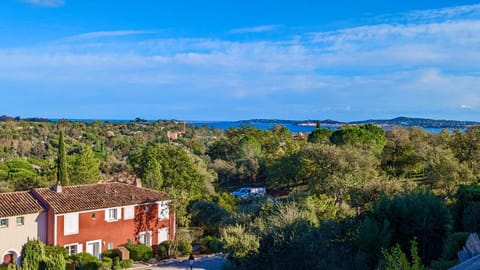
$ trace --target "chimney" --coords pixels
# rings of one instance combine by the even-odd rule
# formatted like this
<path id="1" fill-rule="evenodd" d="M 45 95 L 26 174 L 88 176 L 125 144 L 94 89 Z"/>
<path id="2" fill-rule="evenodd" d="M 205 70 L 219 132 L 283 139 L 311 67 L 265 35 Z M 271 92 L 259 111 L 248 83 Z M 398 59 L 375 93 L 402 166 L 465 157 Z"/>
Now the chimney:
<path id="1" fill-rule="evenodd" d="M 136 187 L 141 188 L 142 186 L 141 179 L 137 177 L 135 180 L 134 184 Z"/>
<path id="2" fill-rule="evenodd" d="M 58 193 L 62 193 L 63 189 L 60 183 L 60 182 L 57 181 L 55 185 L 53 186 L 53 190 Z"/>

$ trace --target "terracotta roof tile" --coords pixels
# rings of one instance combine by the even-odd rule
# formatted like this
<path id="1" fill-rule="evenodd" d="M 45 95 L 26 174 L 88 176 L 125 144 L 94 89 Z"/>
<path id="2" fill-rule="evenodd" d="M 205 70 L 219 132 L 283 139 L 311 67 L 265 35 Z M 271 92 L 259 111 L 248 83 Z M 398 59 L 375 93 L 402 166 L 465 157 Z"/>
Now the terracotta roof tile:
<path id="1" fill-rule="evenodd" d="M 102 183 L 98 184 L 71 186 L 66 186 L 62 187 L 62 192 L 57 193 L 52 189 L 46 188 L 34 189 L 53 209 L 57 213 L 64 213 L 81 211 L 115 207 L 126 205 L 154 202 L 167 199 L 165 193 L 150 189 L 137 187 L 137 186 L 121 183 Z"/>
<path id="2" fill-rule="evenodd" d="M 44 209 L 38 201 L 27 191 L 22 191 L 20 192 L 16 192 L 0 193 L 0 217 L 18 216 L 21 215 L 38 213 L 44 211 Z"/>

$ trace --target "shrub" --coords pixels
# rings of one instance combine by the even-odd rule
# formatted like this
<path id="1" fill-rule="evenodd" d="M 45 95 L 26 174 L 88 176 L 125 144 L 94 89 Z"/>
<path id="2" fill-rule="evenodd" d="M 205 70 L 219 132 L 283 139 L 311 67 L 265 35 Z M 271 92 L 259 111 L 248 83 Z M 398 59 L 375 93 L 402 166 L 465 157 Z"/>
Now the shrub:
<path id="1" fill-rule="evenodd" d="M 108 257 L 112 259 L 114 259 L 116 257 L 120 257 L 119 250 L 117 249 L 110 249 L 112 250 L 107 250 L 102 253 L 102 257 Z"/>
<path id="2" fill-rule="evenodd" d="M 39 240 L 29 240 L 22 248 L 21 254 L 22 260 L 22 265 L 25 270 L 36 270 L 40 268 L 41 263 L 44 259 L 45 257 L 45 253 L 44 244 Z"/>
<path id="3" fill-rule="evenodd" d="M 178 250 L 181 254 L 186 255 L 191 254 L 193 250 L 192 251 L 192 246 L 190 242 L 185 240 L 178 242 Z"/>
<path id="4" fill-rule="evenodd" d="M 66 248 L 58 246 L 49 245 L 45 245 L 44 247 L 45 251 L 45 255 L 48 257 L 50 257 L 56 254 L 62 254 L 64 258 L 67 258 L 68 256 L 68 251 Z"/>
<path id="5" fill-rule="evenodd" d="M 101 266 L 101 262 L 94 256 L 87 253 L 79 253 L 77 254 L 69 257 L 73 262 L 76 266 L 76 268 L 79 268 L 81 264 L 83 270 L 96 270 L 100 268 Z"/>
<path id="6" fill-rule="evenodd" d="M 456 232 L 454 233 L 449 235 L 445 244 L 442 256 L 443 259 L 454 260 L 458 259 L 457 258 L 457 252 L 461 250 L 465 244 L 468 238 L 469 234 L 470 233 L 464 232 Z"/>
<path id="7" fill-rule="evenodd" d="M 112 267 L 113 262 L 112 258 L 108 257 L 102 257 L 102 260 L 101 265 L 103 269 L 111 269 Z"/>
<path id="8" fill-rule="evenodd" d="M 219 243 L 218 239 L 212 236 L 205 236 L 201 241 L 200 251 L 203 253 L 217 252 L 219 249 Z"/>
<path id="9" fill-rule="evenodd" d="M 112 270 L 117 270 L 121 269 L 120 258 L 117 256 L 116 255 L 113 259 L 112 268 Z"/>
<path id="10" fill-rule="evenodd" d="M 65 270 L 66 266 L 66 262 L 64 257 L 63 254 L 59 253 L 55 254 L 54 254 L 44 259 L 43 264 L 45 267 L 45 269 L 52 270 Z"/>
<path id="11" fill-rule="evenodd" d="M 172 244 L 172 242 L 168 240 L 159 244 L 157 250 L 157 258 L 160 259 L 164 259 L 168 258 L 170 254 L 169 255 L 169 250 Z"/>
<path id="12" fill-rule="evenodd" d="M 126 269 L 131 267 L 133 264 L 133 260 L 131 259 L 126 260 L 120 261 L 120 265 L 122 269 Z"/>
<path id="13" fill-rule="evenodd" d="M 124 246 L 129 250 L 130 254 L 130 258 L 135 261 L 137 261 L 148 260 L 152 258 L 153 253 L 152 248 L 147 246 L 143 244 L 128 244 Z"/>

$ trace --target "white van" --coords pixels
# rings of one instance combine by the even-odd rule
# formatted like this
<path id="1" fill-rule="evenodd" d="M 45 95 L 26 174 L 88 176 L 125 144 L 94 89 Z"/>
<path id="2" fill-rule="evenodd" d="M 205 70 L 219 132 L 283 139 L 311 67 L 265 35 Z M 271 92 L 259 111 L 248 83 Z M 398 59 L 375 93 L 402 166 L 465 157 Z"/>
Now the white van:
<path id="1" fill-rule="evenodd" d="M 246 198 L 256 196 L 261 196 L 266 195 L 266 189 L 263 187 L 242 187 L 231 193 L 233 196 L 237 197 Z"/>

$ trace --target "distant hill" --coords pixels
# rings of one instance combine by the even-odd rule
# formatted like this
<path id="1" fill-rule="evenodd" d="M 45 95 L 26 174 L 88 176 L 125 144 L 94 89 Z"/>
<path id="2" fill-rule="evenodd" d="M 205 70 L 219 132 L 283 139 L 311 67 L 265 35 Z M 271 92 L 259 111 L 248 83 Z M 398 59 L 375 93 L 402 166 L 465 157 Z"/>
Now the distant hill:
<path id="1" fill-rule="evenodd" d="M 398 117 L 393 119 L 387 120 L 369 120 L 352 122 L 349 124 L 364 124 L 369 123 L 379 125 L 390 125 L 390 126 L 394 125 L 408 127 L 416 126 L 426 128 L 454 128 L 463 129 L 472 126 L 476 125 L 480 125 L 480 122 L 469 121 L 447 120 L 437 120 L 421 118 Z"/>
<path id="2" fill-rule="evenodd" d="M 472 121 L 446 120 L 440 120 L 421 118 L 398 117 L 391 119 L 372 119 L 359 121 L 345 122 L 328 119 L 320 120 L 321 126 L 332 126 L 336 127 L 346 125 L 375 124 L 384 127 L 396 126 L 411 127 L 416 126 L 424 128 L 438 128 L 459 129 L 463 129 L 480 124 L 480 122 Z M 210 121 L 214 122 L 235 123 L 239 125 L 268 124 L 295 125 L 300 126 L 315 126 L 319 120 L 292 120 L 270 119 L 248 119 L 250 120 L 230 121 Z M 4 115 L 0 116 L 0 122 L 7 121 L 22 121 L 43 122 L 56 121 L 59 119 L 49 119 L 37 117 L 25 118 L 15 117 Z M 93 120 L 68 119 L 67 121 L 88 122 Z M 115 122 L 130 122 L 133 120 L 112 120 Z M 139 121 L 139 118 L 138 118 L 133 121 Z M 106 121 L 113 121 L 111 120 L 103 120 Z M 140 120 L 147 121 L 142 119 Z"/>
<path id="3" fill-rule="evenodd" d="M 373 124 L 386 127 L 391 126 L 396 126 L 411 127 L 416 126 L 424 128 L 438 128 L 461 129 L 467 128 L 471 126 L 480 125 L 480 122 L 470 121 L 446 120 L 437 120 L 433 119 L 419 118 L 398 117 L 393 119 L 372 119 L 360 121 L 344 122 L 328 119 L 319 121 L 322 126 L 338 126 L 350 124 L 352 125 L 367 124 Z M 303 126 L 315 126 L 318 120 L 283 120 L 273 119 L 275 120 L 267 119 L 253 119 L 249 120 L 235 121 L 245 125 L 256 123 L 265 123 L 292 124 Z"/>

